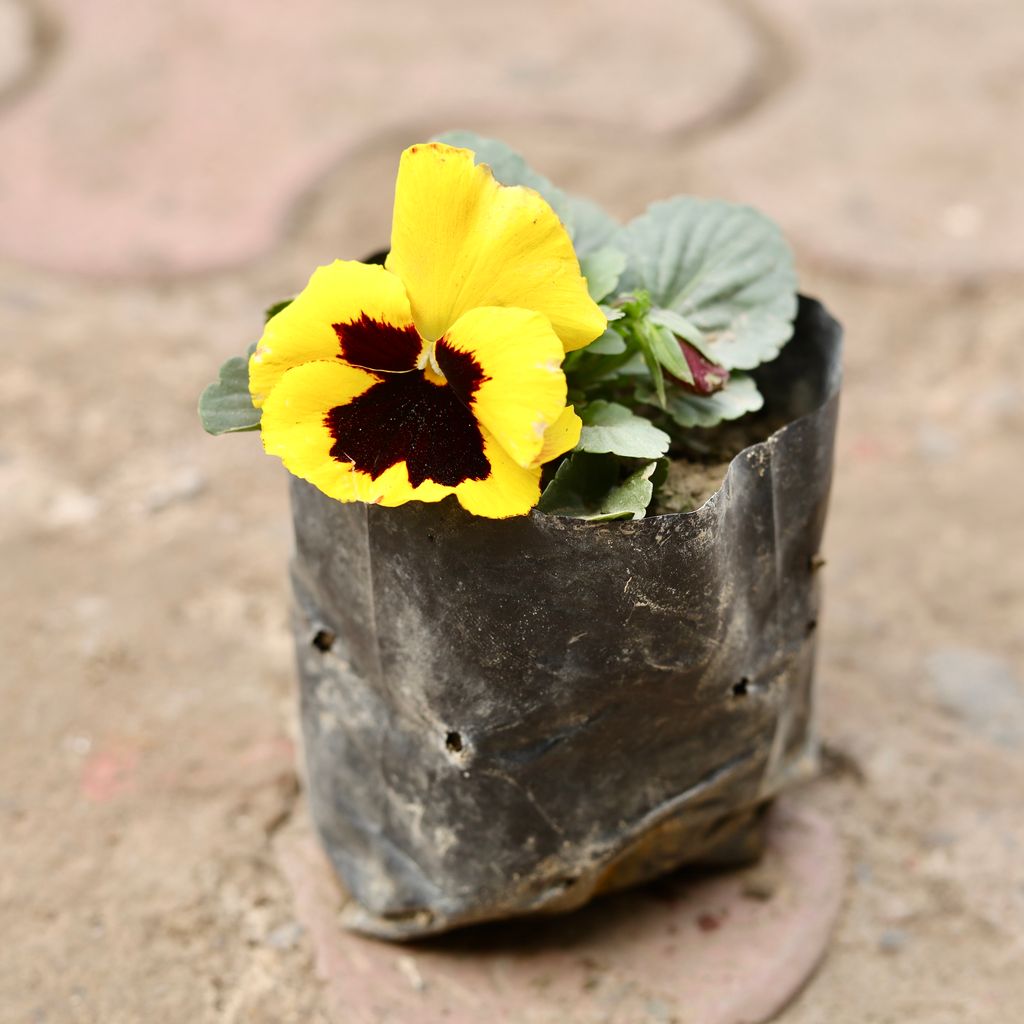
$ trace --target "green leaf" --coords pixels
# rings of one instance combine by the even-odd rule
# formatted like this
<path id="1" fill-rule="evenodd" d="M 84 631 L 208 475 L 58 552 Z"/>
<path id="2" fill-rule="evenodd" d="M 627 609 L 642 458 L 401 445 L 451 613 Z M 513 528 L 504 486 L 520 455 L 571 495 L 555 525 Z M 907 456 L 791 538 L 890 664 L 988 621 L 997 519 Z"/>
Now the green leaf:
<path id="1" fill-rule="evenodd" d="M 648 377 L 649 371 L 642 352 L 634 352 L 631 357 L 627 362 L 621 363 L 616 367 L 616 372 L 618 376 L 627 377 Z"/>
<path id="2" fill-rule="evenodd" d="M 607 246 L 589 254 L 580 260 L 581 271 L 586 279 L 589 293 L 595 302 L 599 302 L 614 290 L 625 268 L 627 260 L 625 254 L 612 246 Z"/>
<path id="3" fill-rule="evenodd" d="M 762 408 L 764 400 L 751 376 L 737 371 L 722 389 L 710 395 L 702 396 L 674 389 L 668 396 L 666 408 L 673 420 L 682 427 L 710 427 L 726 420 L 733 420 Z M 637 390 L 637 399 L 653 405 L 657 403 L 657 396 L 650 388 Z"/>
<path id="4" fill-rule="evenodd" d="M 624 353 L 627 348 L 625 340 L 613 328 L 608 328 L 602 335 L 585 347 L 582 351 L 589 354 L 608 355 L 618 355 Z"/>
<path id="5" fill-rule="evenodd" d="M 674 334 L 680 337 L 699 352 L 708 361 L 714 363 L 714 350 L 706 336 L 696 326 L 674 311 L 654 307 L 649 314 L 649 320 L 667 328 Z"/>
<path id="6" fill-rule="evenodd" d="M 649 375 L 640 352 L 628 349 L 616 354 L 591 353 L 588 347 L 569 354 L 563 365 L 569 387 L 573 394 L 572 405 L 583 405 L 596 399 L 604 388 L 635 387 L 637 383 L 636 377 L 647 379 Z"/>
<path id="7" fill-rule="evenodd" d="M 625 406 L 601 400 L 589 403 L 579 414 L 584 424 L 576 450 L 593 453 L 610 453 L 629 458 L 657 459 L 668 451 L 671 439 L 668 434 L 656 427 L 648 420 L 635 414 Z"/>
<path id="8" fill-rule="evenodd" d="M 634 331 L 634 336 L 639 343 L 642 359 L 653 384 L 658 404 L 664 409 L 666 401 L 666 392 L 663 368 L 653 348 L 650 332 L 641 328 Z"/>
<path id="9" fill-rule="evenodd" d="M 669 329 L 655 325 L 650 325 L 650 329 L 646 332 L 652 354 L 661 366 L 678 379 L 690 384 L 694 382 L 693 374 L 675 337 Z"/>
<path id="10" fill-rule="evenodd" d="M 657 307 L 650 311 L 647 318 L 653 323 L 668 328 L 672 333 L 681 337 L 703 353 L 702 344 L 708 344 L 702 332 L 695 325 L 673 310 L 668 310 Z"/>
<path id="11" fill-rule="evenodd" d="M 537 508 L 546 514 L 595 521 L 643 518 L 653 495 L 652 477 L 658 468 L 658 462 L 652 461 L 636 470 L 620 482 L 620 464 L 611 456 L 576 452 L 564 461 L 543 493 Z"/>
<path id="12" fill-rule="evenodd" d="M 294 300 L 292 297 L 275 303 L 266 309 L 265 314 L 265 322 L 269 320 L 291 304 Z"/>
<path id="13" fill-rule="evenodd" d="M 699 342 L 685 335 L 708 359 L 729 369 L 749 369 L 774 358 L 791 336 L 796 307 L 796 278 L 791 250 L 776 224 L 752 208 L 722 201 L 679 197 L 652 204 L 646 212 L 629 223 L 616 239 L 630 259 L 619 288 L 647 289 L 655 306 L 676 313 L 704 336 Z"/>
<path id="14" fill-rule="evenodd" d="M 208 433 L 216 435 L 232 432 L 255 430 L 260 426 L 261 412 L 252 405 L 248 384 L 248 359 L 237 356 L 229 359 L 220 368 L 219 379 L 204 390 L 199 401 L 199 414 L 203 427 Z"/>

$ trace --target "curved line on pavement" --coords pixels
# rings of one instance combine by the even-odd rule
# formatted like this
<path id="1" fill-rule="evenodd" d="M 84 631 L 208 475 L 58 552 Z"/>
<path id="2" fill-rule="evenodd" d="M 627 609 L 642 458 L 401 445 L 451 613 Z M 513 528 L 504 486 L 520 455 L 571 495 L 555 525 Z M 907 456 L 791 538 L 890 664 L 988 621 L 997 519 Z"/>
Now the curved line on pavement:
<path id="1" fill-rule="evenodd" d="M 28 25 L 29 44 L 29 56 L 25 67 L 18 72 L 13 79 L 0 89 L 0 113 L 21 100 L 44 80 L 61 48 L 63 37 L 60 24 L 56 17 L 37 0 L 13 0 L 14 7 L 20 11 Z"/>

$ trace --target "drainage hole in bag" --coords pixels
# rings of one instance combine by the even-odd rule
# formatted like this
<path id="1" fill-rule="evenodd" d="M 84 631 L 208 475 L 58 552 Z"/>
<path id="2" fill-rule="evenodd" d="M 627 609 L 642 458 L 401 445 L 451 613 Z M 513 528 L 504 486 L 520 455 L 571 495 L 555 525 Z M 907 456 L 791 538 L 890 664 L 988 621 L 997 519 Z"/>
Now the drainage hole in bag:
<path id="1" fill-rule="evenodd" d="M 332 631 L 325 629 L 320 629 L 314 635 L 311 642 L 316 649 L 324 653 L 330 651 L 334 644 L 336 639 L 335 635 Z"/>

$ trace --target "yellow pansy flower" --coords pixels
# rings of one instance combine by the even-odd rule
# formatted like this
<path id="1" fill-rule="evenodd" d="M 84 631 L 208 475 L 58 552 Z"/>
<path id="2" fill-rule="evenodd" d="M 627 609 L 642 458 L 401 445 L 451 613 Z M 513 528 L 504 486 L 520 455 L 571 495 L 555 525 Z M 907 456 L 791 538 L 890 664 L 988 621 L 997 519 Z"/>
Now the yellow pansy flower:
<path id="1" fill-rule="evenodd" d="M 607 321 L 589 295 L 570 238 L 550 206 L 530 188 L 500 186 L 485 165 L 475 165 L 472 151 L 435 143 L 413 146 L 402 154 L 397 180 L 390 252 L 383 267 L 342 260 L 316 270 L 303 292 L 269 321 L 248 366 L 252 402 L 262 410 L 261 432 L 266 452 L 280 457 L 286 468 L 337 500 L 399 505 L 411 500 L 437 501 L 452 493 L 466 510 L 496 519 L 527 513 L 539 500 L 541 466 L 577 444 L 581 422 L 566 401 L 566 382 L 561 367 L 565 353 L 583 347 L 603 332 Z"/>

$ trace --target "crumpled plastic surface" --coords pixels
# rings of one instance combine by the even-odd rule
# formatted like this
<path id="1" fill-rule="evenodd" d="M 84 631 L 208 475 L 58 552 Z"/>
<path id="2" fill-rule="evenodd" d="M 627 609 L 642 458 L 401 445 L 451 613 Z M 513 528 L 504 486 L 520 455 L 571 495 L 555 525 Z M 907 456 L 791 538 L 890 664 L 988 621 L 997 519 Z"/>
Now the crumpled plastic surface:
<path id="1" fill-rule="evenodd" d="M 295 618 L 307 779 L 314 822 L 332 863 L 353 898 L 345 911 L 348 926 L 381 937 L 409 940 L 473 922 L 575 908 L 602 891 L 635 883 L 688 863 L 726 862 L 756 852 L 759 819 L 774 794 L 813 767 L 812 697 L 818 596 L 818 551 L 828 502 L 840 378 L 841 329 L 816 301 L 801 297 L 796 333 L 779 358 L 756 373 L 769 405 L 786 413 L 788 425 L 736 456 L 719 491 L 697 511 L 600 524 L 541 515 L 495 522 L 471 517 L 452 500 L 391 509 L 337 503 L 302 481 L 293 481 Z"/>

